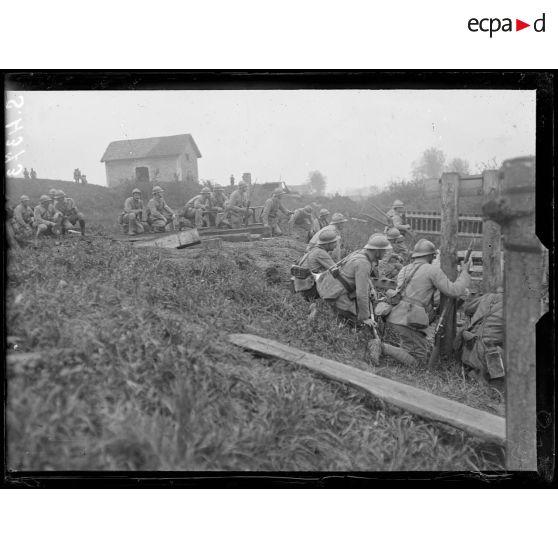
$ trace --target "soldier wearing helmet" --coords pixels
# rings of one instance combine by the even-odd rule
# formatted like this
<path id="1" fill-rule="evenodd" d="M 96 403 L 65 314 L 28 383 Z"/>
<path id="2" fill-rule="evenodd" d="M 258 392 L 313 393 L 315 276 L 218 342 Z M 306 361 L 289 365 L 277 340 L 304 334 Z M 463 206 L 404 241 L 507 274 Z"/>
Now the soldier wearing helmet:
<path id="1" fill-rule="evenodd" d="M 206 186 L 202 188 L 199 194 L 190 199 L 178 213 L 179 223 L 179 228 L 188 227 L 193 223 L 196 227 L 200 228 L 205 226 L 209 226 L 215 221 L 217 210 L 213 205 L 212 200 L 212 193 L 210 188 Z"/>
<path id="2" fill-rule="evenodd" d="M 309 251 L 317 244 L 319 237 L 322 232 L 327 230 L 334 231 L 337 237 L 336 246 L 332 254 L 332 256 L 336 262 L 341 258 L 341 254 L 342 232 L 345 224 L 348 220 L 340 213 L 334 213 L 330 223 L 321 229 L 318 233 L 314 234 L 309 243 L 306 250 Z"/>
<path id="3" fill-rule="evenodd" d="M 280 186 L 274 189 L 271 197 L 266 200 L 262 212 L 262 221 L 265 226 L 271 227 L 271 232 L 272 236 L 281 236 L 283 233 L 279 225 L 280 218 L 279 213 L 285 216 L 292 213 L 284 207 L 281 201 L 284 191 Z"/>
<path id="4" fill-rule="evenodd" d="M 147 222 L 154 232 L 165 232 L 167 226 L 174 228 L 174 221 L 175 215 L 171 208 L 168 206 L 163 197 L 164 191 L 160 186 L 156 185 L 152 190 L 152 196 L 147 205 L 146 212 Z"/>
<path id="5" fill-rule="evenodd" d="M 322 208 L 319 213 L 318 219 L 320 230 L 322 229 L 329 224 L 329 218 L 330 212 L 326 208 Z"/>
<path id="6" fill-rule="evenodd" d="M 339 281 L 343 284 L 344 292 L 337 298 L 328 302 L 332 304 L 338 315 L 352 324 L 376 325 L 371 300 L 376 295 L 371 278 L 373 269 L 382 258 L 387 250 L 391 249 L 391 245 L 384 234 L 374 234 L 369 239 L 367 243 L 363 248 L 352 253 L 335 266 L 339 268 Z"/>
<path id="7" fill-rule="evenodd" d="M 142 193 L 140 189 L 134 188 L 132 191 L 132 196 L 125 200 L 123 213 L 121 215 L 121 223 L 123 226 L 125 232 L 130 235 L 140 234 L 144 232 L 144 228 L 141 221 L 143 216 L 144 206 L 142 198 Z"/>
<path id="8" fill-rule="evenodd" d="M 61 190 L 57 190 L 55 195 L 54 210 L 57 215 L 57 223 L 60 226 L 62 234 L 65 234 L 67 230 L 75 228 L 76 223 L 79 223 L 80 231 L 83 237 L 85 234 L 85 223 L 84 216 L 78 209 L 76 204 L 72 198 L 66 197 L 65 193 Z"/>
<path id="9" fill-rule="evenodd" d="M 228 202 L 228 197 L 224 191 L 224 186 L 217 184 L 213 187 L 213 191 L 211 195 L 211 205 L 215 212 L 215 213 L 210 214 L 210 217 L 216 226 L 219 226 L 221 220 L 225 211 L 225 208 Z"/>
<path id="10" fill-rule="evenodd" d="M 240 226 L 251 213 L 250 205 L 247 194 L 247 185 L 243 180 L 238 183 L 237 189 L 233 191 L 226 205 L 222 223 L 227 225 L 232 228 Z"/>
<path id="11" fill-rule="evenodd" d="M 308 243 L 312 236 L 313 224 L 313 209 L 311 205 L 306 205 L 305 207 L 296 209 L 290 218 L 289 223 L 291 234 L 301 242 Z"/>
<path id="12" fill-rule="evenodd" d="M 404 210 L 405 208 L 404 203 L 400 200 L 395 200 L 392 205 L 392 207 L 387 213 L 388 220 L 390 228 L 394 227 L 405 234 L 405 231 L 410 231 L 410 225 L 405 223 L 405 214 Z"/>
<path id="13" fill-rule="evenodd" d="M 321 273 L 332 267 L 335 263 L 331 256 L 331 252 L 335 249 L 338 240 L 337 233 L 333 230 L 324 230 L 319 233 L 319 237 L 311 250 L 304 254 L 298 264 L 301 267 L 309 270 L 313 273 Z M 319 297 L 313 276 L 304 279 L 293 277 L 293 285 L 295 292 L 301 292 L 306 300 L 311 301 Z"/>
<path id="14" fill-rule="evenodd" d="M 56 216 L 53 204 L 52 205 L 50 196 L 46 195 L 41 195 L 38 205 L 34 207 L 34 224 L 36 228 L 36 238 L 42 235 L 60 235 L 60 229 L 56 221 Z"/>
<path id="15" fill-rule="evenodd" d="M 455 282 L 451 282 L 445 274 L 439 267 L 432 264 L 437 251 L 433 243 L 425 239 L 420 239 L 416 244 L 411 255 L 412 262 L 401 269 L 397 277 L 397 291 L 401 298 L 400 302 L 393 307 L 386 320 L 399 335 L 401 341 L 400 346 L 407 351 L 420 362 L 425 362 L 428 350 L 427 340 L 425 330 L 428 326 L 435 302 L 436 297 L 441 293 L 450 298 L 456 298 L 465 295 L 472 279 L 469 274 L 470 261 L 463 263 L 460 274 Z M 424 311 L 423 323 L 418 323 L 415 316 L 411 325 L 408 321 L 411 311 L 414 316 L 423 314 L 421 307 Z"/>
<path id="16" fill-rule="evenodd" d="M 20 202 L 14 209 L 12 223 L 13 230 L 17 238 L 25 239 L 33 234 L 33 219 L 34 213 L 30 205 L 30 198 L 26 195 L 22 195 L 20 198 Z"/>
<path id="17" fill-rule="evenodd" d="M 395 280 L 402 267 L 410 262 L 410 254 L 404 241 L 404 237 L 396 227 L 388 229 L 386 236 L 392 245 L 392 250 L 388 251 L 379 264 L 379 271 L 380 277 Z"/>

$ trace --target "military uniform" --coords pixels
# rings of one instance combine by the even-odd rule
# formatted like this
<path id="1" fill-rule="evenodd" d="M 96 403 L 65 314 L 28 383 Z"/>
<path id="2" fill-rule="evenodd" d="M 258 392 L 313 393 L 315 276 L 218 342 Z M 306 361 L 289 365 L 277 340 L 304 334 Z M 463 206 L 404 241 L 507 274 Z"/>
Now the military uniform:
<path id="1" fill-rule="evenodd" d="M 308 269 L 313 273 L 321 273 L 332 267 L 335 263 L 328 252 L 320 246 L 316 246 L 302 257 L 299 265 L 304 268 Z M 295 277 L 293 280 L 295 292 L 301 292 L 305 299 L 309 301 L 313 300 L 319 297 L 313 277 L 305 279 L 300 279 Z"/>
<path id="2" fill-rule="evenodd" d="M 412 263 L 402 268 L 397 277 L 397 287 L 401 287 L 406 278 L 411 273 L 415 271 L 406 288 L 401 302 L 392 309 L 386 320 L 399 334 L 401 339 L 401 348 L 406 350 L 419 361 L 425 361 L 428 350 L 428 345 L 425 331 L 407 325 L 407 317 L 409 310 L 409 304 L 415 304 L 423 307 L 427 314 L 431 313 L 437 291 L 449 297 L 456 298 L 465 294 L 471 282 L 470 274 L 465 266 L 456 281 L 452 283 L 440 268 L 427 262 L 427 257 L 416 257 Z M 420 265 L 416 272 L 415 267 Z"/>
<path id="3" fill-rule="evenodd" d="M 76 203 L 72 198 L 65 198 L 64 199 L 56 198 L 54 202 L 54 209 L 57 214 L 57 218 L 63 232 L 73 228 L 78 222 L 82 233 L 82 235 L 85 231 L 85 220 L 83 214 L 79 212 Z"/>
<path id="4" fill-rule="evenodd" d="M 172 223 L 174 214 L 171 208 L 166 203 L 163 197 L 152 197 L 147 204 L 147 222 L 155 231 L 163 232 L 168 224 Z"/>
<path id="5" fill-rule="evenodd" d="M 36 235 L 37 237 L 44 234 L 56 234 L 60 231 L 56 230 L 57 226 L 56 221 L 56 214 L 52 203 L 45 207 L 43 204 L 38 204 L 34 209 L 34 224 L 36 228 Z"/>
<path id="6" fill-rule="evenodd" d="M 128 233 L 135 233 L 140 234 L 144 232 L 144 228 L 141 222 L 144 209 L 144 205 L 142 199 L 136 199 L 132 196 L 125 200 L 124 211 L 122 218 L 123 224 Z"/>
<path id="7" fill-rule="evenodd" d="M 335 261 L 339 261 L 341 258 L 341 232 L 335 224 L 328 224 L 313 235 L 308 244 L 306 251 L 310 251 L 314 247 L 317 245 L 320 234 L 324 231 L 332 231 L 336 233 L 338 238 L 336 242 L 336 246 L 332 252 L 332 257 Z"/>
<path id="8" fill-rule="evenodd" d="M 32 235 L 33 218 L 34 214 L 32 207 L 24 206 L 23 203 L 19 203 L 13 210 L 12 228 L 16 236 L 24 238 Z"/>
<path id="9" fill-rule="evenodd" d="M 240 226 L 244 218 L 248 213 L 248 199 L 246 191 L 241 191 L 237 188 L 231 195 L 226 205 L 224 215 L 224 219 L 233 226 Z"/>
<path id="10" fill-rule="evenodd" d="M 179 227 L 185 224 L 184 220 L 193 221 L 196 227 L 201 227 L 205 225 L 209 225 L 210 221 L 204 213 L 212 208 L 212 201 L 211 196 L 208 195 L 198 194 L 187 202 L 178 215 L 179 219 Z"/>
<path id="11" fill-rule="evenodd" d="M 291 229 L 292 233 L 299 241 L 307 243 L 310 239 L 313 225 L 313 219 L 312 214 L 308 212 L 303 208 L 298 208 L 291 217 L 290 220 Z"/>
<path id="12" fill-rule="evenodd" d="M 282 231 L 279 226 L 279 214 L 288 215 L 289 211 L 282 204 L 280 197 L 274 196 L 266 200 L 262 213 L 262 221 L 265 226 L 270 226 L 273 237 L 282 235 Z"/>

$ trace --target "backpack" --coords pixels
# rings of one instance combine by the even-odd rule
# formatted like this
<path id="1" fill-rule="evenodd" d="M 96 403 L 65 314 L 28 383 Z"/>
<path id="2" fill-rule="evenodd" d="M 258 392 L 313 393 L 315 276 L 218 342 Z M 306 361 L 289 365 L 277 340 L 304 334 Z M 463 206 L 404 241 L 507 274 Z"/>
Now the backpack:
<path id="1" fill-rule="evenodd" d="M 320 297 L 326 300 L 334 300 L 346 292 L 349 296 L 354 292 L 354 288 L 346 282 L 346 280 L 341 276 L 340 271 L 349 258 L 359 256 L 354 254 L 348 254 L 348 256 L 318 276 L 316 280 L 316 286 Z"/>

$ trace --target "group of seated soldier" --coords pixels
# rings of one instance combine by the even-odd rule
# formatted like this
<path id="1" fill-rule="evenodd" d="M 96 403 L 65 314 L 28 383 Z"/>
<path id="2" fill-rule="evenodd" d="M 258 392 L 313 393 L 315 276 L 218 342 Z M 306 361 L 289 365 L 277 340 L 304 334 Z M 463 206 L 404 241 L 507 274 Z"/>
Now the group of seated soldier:
<path id="1" fill-rule="evenodd" d="M 58 236 L 65 233 L 69 230 L 74 230 L 78 225 L 82 236 L 85 235 L 85 222 L 83 214 L 79 211 L 76 204 L 72 198 L 66 196 L 62 190 L 51 189 L 48 194 L 41 195 L 38 204 L 33 208 L 29 196 L 23 194 L 20 198 L 20 202 L 13 210 L 9 210 L 8 224 L 17 241 L 24 242 L 33 237 L 37 239 L 42 236 Z"/>

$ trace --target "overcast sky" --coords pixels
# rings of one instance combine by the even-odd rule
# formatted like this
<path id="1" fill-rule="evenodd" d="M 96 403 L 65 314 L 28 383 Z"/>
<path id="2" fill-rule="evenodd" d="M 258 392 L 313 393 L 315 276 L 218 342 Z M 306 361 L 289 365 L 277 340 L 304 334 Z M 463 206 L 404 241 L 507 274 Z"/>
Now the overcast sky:
<path id="1" fill-rule="evenodd" d="M 199 164 L 199 176 L 227 184 L 231 173 L 238 179 L 243 172 L 251 172 L 253 178 L 261 182 L 281 179 L 292 185 L 303 183 L 311 170 L 318 169 L 327 177 L 327 192 L 335 193 L 376 185 L 383 187 L 392 179 L 409 179 L 413 163 L 425 149 L 433 146 L 443 150 L 448 158 L 461 157 L 469 161 L 471 168 L 494 157 L 500 162 L 506 158 L 535 154 L 535 91 L 333 90 L 277 91 L 166 91 L 24 92 L 8 93 L 8 99 L 23 97 L 23 107 L 6 110 L 6 124 L 20 117 L 23 128 L 9 138 L 23 137 L 21 145 L 6 150 L 25 151 L 17 160 L 28 168 L 33 166 L 41 178 L 72 179 L 73 168 L 79 167 L 91 183 L 106 184 L 104 165 L 99 161 L 109 141 L 188 133 L 192 134 L 202 154 Z"/>

